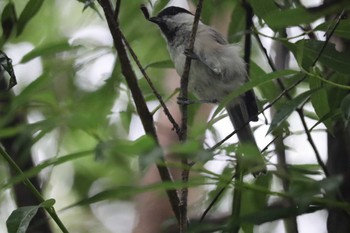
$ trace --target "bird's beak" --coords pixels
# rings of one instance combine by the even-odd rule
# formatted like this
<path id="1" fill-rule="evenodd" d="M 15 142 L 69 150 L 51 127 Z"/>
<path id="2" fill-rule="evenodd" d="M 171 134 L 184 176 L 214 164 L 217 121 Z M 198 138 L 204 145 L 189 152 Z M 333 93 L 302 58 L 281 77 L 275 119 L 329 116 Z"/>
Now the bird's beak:
<path id="1" fill-rule="evenodd" d="M 153 17 L 149 18 L 149 21 L 153 23 L 158 24 L 160 23 L 160 19 L 157 17 Z"/>

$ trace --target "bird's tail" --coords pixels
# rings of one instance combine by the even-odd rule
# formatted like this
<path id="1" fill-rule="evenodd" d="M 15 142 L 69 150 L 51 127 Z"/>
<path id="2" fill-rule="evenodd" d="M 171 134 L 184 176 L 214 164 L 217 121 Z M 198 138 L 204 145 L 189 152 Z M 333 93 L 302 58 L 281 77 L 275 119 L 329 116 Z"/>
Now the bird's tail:
<path id="1" fill-rule="evenodd" d="M 246 154 L 242 157 L 247 161 L 248 166 L 253 166 L 251 169 L 254 176 L 258 175 L 261 173 L 266 173 L 266 167 L 262 156 L 258 147 L 253 133 L 251 128 L 249 124 L 250 117 L 244 101 L 241 99 L 232 104 L 231 104 L 226 107 L 228 114 L 235 129 L 236 130 L 236 134 L 241 144 L 246 145 L 250 145 L 250 147 L 254 149 L 250 150 L 251 154 L 252 155 Z M 250 170 L 250 167 L 246 168 Z"/>

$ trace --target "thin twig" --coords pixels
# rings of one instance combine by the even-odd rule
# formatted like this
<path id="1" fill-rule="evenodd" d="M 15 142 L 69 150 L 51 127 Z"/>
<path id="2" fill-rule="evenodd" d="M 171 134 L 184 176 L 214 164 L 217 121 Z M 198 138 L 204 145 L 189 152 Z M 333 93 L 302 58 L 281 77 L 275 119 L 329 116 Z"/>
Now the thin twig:
<path id="1" fill-rule="evenodd" d="M 312 138 L 311 134 L 306 123 L 304 114 L 302 109 L 300 108 L 299 108 L 295 110 L 297 111 L 297 112 L 300 117 L 302 124 L 305 130 L 305 132 L 307 136 L 307 138 L 311 146 L 314 151 L 316 158 L 317 161 L 324 173 L 327 178 L 329 175 L 329 173 L 326 166 L 322 160 L 314 141 Z"/>
<path id="2" fill-rule="evenodd" d="M 180 202 L 180 232 L 187 232 L 187 209 L 188 189 L 186 185 L 181 189 Z M 184 72 L 181 77 L 180 86 L 180 97 L 184 100 L 188 99 L 188 90 L 189 74 L 191 66 L 191 56 L 186 56 L 184 68 Z M 203 4 L 203 0 L 199 0 L 196 10 L 190 40 L 187 49 L 190 53 L 193 51 L 198 25 Z M 188 111 L 188 106 L 185 102 L 180 105 L 181 115 L 182 113 L 181 126 L 180 141 L 183 142 L 187 140 L 187 133 Z M 188 160 L 184 157 L 181 161 L 183 166 L 182 175 L 182 181 L 187 184 L 189 177 Z"/>
<path id="3" fill-rule="evenodd" d="M 201 222 L 204 221 L 205 218 L 214 205 L 219 199 L 226 189 L 231 182 L 236 176 L 235 173 L 224 185 L 214 197 L 213 199 L 205 210 L 201 216 L 199 221 Z"/>
<path id="4" fill-rule="evenodd" d="M 178 135 L 180 134 L 180 128 L 179 126 L 170 112 L 166 105 L 161 96 L 156 89 L 148 75 L 143 67 L 140 62 L 137 56 L 133 50 L 123 34 L 122 32 L 121 35 L 125 44 L 129 51 L 129 52 L 133 58 L 137 65 L 139 69 L 143 75 L 151 89 L 152 89 L 153 94 L 155 95 L 162 107 L 164 112 L 167 117 Z"/>
<path id="5" fill-rule="evenodd" d="M 118 58 L 121 65 L 121 69 L 123 74 L 126 79 L 127 84 L 131 92 L 133 99 L 135 103 L 136 109 L 139 115 L 144 129 L 147 135 L 149 135 L 159 144 L 156 132 L 152 115 L 151 115 L 141 91 L 140 87 L 138 85 L 137 79 L 136 75 L 133 70 L 130 62 L 128 58 L 124 43 L 119 26 L 117 19 L 115 17 L 113 9 L 110 0 L 98 0 L 103 10 L 111 33 L 113 38 L 114 44 L 118 54 Z M 168 196 L 171 206 L 176 218 L 179 220 L 179 200 L 176 189 L 167 189 L 166 192 Z M 156 164 L 162 181 L 174 182 L 173 181 L 171 174 L 168 168 L 165 166 L 159 165 L 165 163 L 164 157 L 160 157 L 160 162 Z"/>

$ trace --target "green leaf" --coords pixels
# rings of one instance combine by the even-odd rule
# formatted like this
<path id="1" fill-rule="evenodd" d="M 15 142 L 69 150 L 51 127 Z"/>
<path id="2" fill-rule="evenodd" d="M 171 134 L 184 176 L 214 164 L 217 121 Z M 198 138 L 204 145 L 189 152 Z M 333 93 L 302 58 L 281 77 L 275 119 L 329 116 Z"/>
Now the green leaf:
<path id="1" fill-rule="evenodd" d="M 335 29 L 334 32 L 336 35 L 345 39 L 350 39 L 350 29 L 349 31 L 350 25 L 350 19 L 342 19 L 344 20 L 340 20 L 339 23 Z M 335 26 L 336 22 L 336 20 L 329 20 L 331 21 L 327 21 L 317 26 L 314 30 L 317 31 L 322 31 L 327 32 L 331 30 Z"/>
<path id="2" fill-rule="evenodd" d="M 23 233 L 27 232 L 27 229 L 31 221 L 36 214 L 39 208 L 48 208 L 52 207 L 55 203 L 55 199 L 49 199 L 36 206 L 27 206 L 21 207 L 13 211 L 6 221 L 6 225 L 7 227 L 8 233 Z"/>
<path id="3" fill-rule="evenodd" d="M 333 120 L 340 116 L 341 116 L 341 112 L 340 109 L 336 109 L 331 111 L 326 114 L 321 118 L 309 129 L 310 131 L 311 132 L 315 127 L 324 122 L 329 121 L 335 121 Z M 332 135 L 333 133 L 333 127 L 329 128 L 327 128 Z"/>
<path id="4" fill-rule="evenodd" d="M 169 0 L 157 0 L 154 5 L 153 8 L 153 13 L 158 14 L 169 2 Z"/>
<path id="5" fill-rule="evenodd" d="M 128 155 L 144 155 L 149 152 L 153 150 L 156 146 L 156 145 L 153 138 L 147 135 L 141 137 L 134 141 L 119 138 L 114 140 L 112 140 L 105 142 L 100 142 L 97 146 L 95 151 L 96 153 L 96 158 L 100 159 L 104 159 L 108 157 L 109 156 L 114 156 L 119 155 L 123 156 Z"/>
<path id="6" fill-rule="evenodd" d="M 255 14 L 259 17 L 263 19 L 264 19 L 270 14 L 274 12 L 278 12 L 279 10 L 279 9 L 275 3 L 275 1 L 273 0 L 263 0 L 265 1 L 257 0 L 250 0 L 247 2 L 249 2 L 253 9 L 254 13 Z M 265 20 L 268 25 L 270 23 Z"/>
<path id="7" fill-rule="evenodd" d="M 288 166 L 288 170 L 292 172 L 294 174 L 296 173 L 306 175 L 319 175 L 321 174 L 320 169 L 320 165 L 316 164 L 293 164 Z"/>
<path id="8" fill-rule="evenodd" d="M 264 84 L 259 86 L 258 89 L 261 92 L 263 100 L 272 101 L 280 94 L 280 89 L 276 86 L 275 82 L 268 82 Z M 267 73 L 259 66 L 253 61 L 251 61 L 250 66 L 250 78 L 251 80 L 258 79 L 264 75 L 267 75 Z M 283 79 L 285 77 L 279 77 Z"/>
<path id="9" fill-rule="evenodd" d="M 296 43 L 283 42 L 292 52 L 300 65 L 306 70 L 310 70 L 309 69 L 318 55 L 324 45 L 325 41 L 311 40 L 300 40 Z M 350 55 L 346 52 L 339 52 L 335 49 L 335 45 L 328 43 L 318 61 L 322 63 L 325 67 L 329 67 L 340 73 L 345 74 L 350 74 Z"/>
<path id="10" fill-rule="evenodd" d="M 156 62 L 146 65 L 144 69 L 147 70 L 145 69 L 152 68 L 174 68 L 174 65 L 172 61 L 170 60 L 163 60 L 165 61 L 160 61 Z"/>
<path id="11" fill-rule="evenodd" d="M 95 0 L 77 0 L 80 2 L 84 3 L 83 12 L 88 8 L 90 8 L 94 10 L 99 16 L 102 20 L 102 16 L 98 10 L 95 3 Z"/>
<path id="12" fill-rule="evenodd" d="M 10 77 L 10 79 L 8 89 L 10 89 L 17 84 L 17 82 L 16 78 L 12 64 L 12 60 L 8 57 L 7 56 L 4 52 L 0 51 L 0 64 L 3 69 L 7 72 Z"/>
<path id="13" fill-rule="evenodd" d="M 244 190 L 246 189 L 242 190 L 242 200 L 241 211 L 240 215 L 245 216 L 263 210 L 267 205 L 268 198 L 268 194 L 263 192 L 259 192 L 251 190 Z M 269 173 L 265 175 L 258 176 L 254 182 L 253 186 L 261 187 L 264 189 L 269 189 L 271 184 L 272 178 L 272 173 Z M 252 233 L 253 231 L 254 225 L 250 224 L 242 224 L 242 229 L 243 229 L 245 233 L 251 232 Z"/>
<path id="14" fill-rule="evenodd" d="M 323 190 L 328 194 L 332 192 L 337 192 L 340 186 L 343 182 L 344 178 L 343 179 L 342 175 L 335 175 L 337 176 L 332 176 L 319 181 L 318 180 L 316 184 L 320 187 L 319 188 Z"/>
<path id="15" fill-rule="evenodd" d="M 129 106 L 131 105 L 128 105 L 128 109 L 125 111 L 121 111 L 119 112 L 120 120 L 121 123 L 123 127 L 126 131 L 127 132 L 129 132 L 132 119 L 133 112 L 130 108 Z"/>
<path id="16" fill-rule="evenodd" d="M 13 211 L 9 217 L 6 222 L 8 233 L 25 233 L 30 223 L 30 222 L 36 214 L 40 206 L 24 206 L 26 207 L 21 207 Z"/>
<path id="17" fill-rule="evenodd" d="M 315 89 L 320 88 L 320 90 L 311 94 L 311 102 L 318 117 L 320 119 L 330 112 L 330 109 L 328 99 L 328 92 L 326 88 L 324 87 L 323 83 L 320 79 L 314 78 L 309 78 L 309 83 L 310 89 Z M 328 120 L 323 121 L 328 130 L 332 131 L 332 123 L 330 119 L 326 119 Z"/>
<path id="18" fill-rule="evenodd" d="M 172 153 L 179 154 L 188 154 L 195 153 L 202 147 L 202 143 L 200 141 L 190 140 L 192 141 L 187 141 L 183 143 L 179 144 L 175 144 L 171 146 L 170 150 Z"/>
<path id="19" fill-rule="evenodd" d="M 274 207 L 268 207 L 268 208 L 256 212 L 242 217 L 240 222 L 246 223 L 244 222 L 248 223 L 258 225 L 265 223 L 270 222 L 277 220 L 300 215 L 307 213 L 312 213 L 322 209 L 324 208 L 319 207 L 308 207 L 307 209 L 292 207 L 278 207 L 272 208 Z"/>
<path id="20" fill-rule="evenodd" d="M 25 27 L 30 20 L 34 17 L 41 7 L 44 1 L 45 0 L 29 0 L 25 7 L 21 13 L 18 20 L 17 35 L 18 36 L 22 33 Z"/>
<path id="21" fill-rule="evenodd" d="M 338 13 L 345 9 L 349 7 L 349 2 L 346 0 L 340 1 L 332 7 L 325 8 L 324 10 L 318 11 L 313 11 L 309 10 L 302 6 L 300 6 L 293 8 L 284 8 L 277 6 L 274 0 L 263 0 L 265 1 L 257 0 L 249 0 L 250 5 L 251 4 L 255 14 L 266 22 L 266 24 L 274 30 L 284 29 L 288 27 L 311 23 L 320 18 L 324 18 L 324 15 L 329 15 L 333 13 Z"/>
<path id="22" fill-rule="evenodd" d="M 239 158 L 241 166 L 242 171 L 252 173 L 258 173 L 266 168 L 265 162 L 263 157 L 261 153 L 256 146 L 253 145 L 248 143 L 243 143 L 245 144 L 239 144 L 237 147 L 236 154 L 240 155 Z"/>
<path id="23" fill-rule="evenodd" d="M 150 191 L 160 190 L 179 189 L 185 186 L 187 187 L 195 187 L 200 185 L 209 184 L 201 177 L 192 178 L 186 185 L 182 181 L 166 182 L 166 181 L 144 186 L 134 185 L 119 186 L 107 189 L 89 197 L 81 199 L 81 200 L 64 208 L 67 209 L 79 205 L 86 205 L 106 200 L 128 198 L 134 195 Z"/>
<path id="24" fill-rule="evenodd" d="M 15 27 L 17 20 L 16 12 L 15 11 L 15 7 L 13 3 L 13 2 L 10 1 L 5 7 L 3 10 L 1 17 L 1 23 L 3 32 L 3 36 L 6 41 L 10 36 L 12 32 Z"/>
<path id="25" fill-rule="evenodd" d="M 229 31 L 228 35 L 230 43 L 238 43 L 244 35 L 245 25 L 246 12 L 242 5 L 237 1 L 233 2 L 235 3 L 231 3 L 234 5 L 233 8 L 230 27 L 229 26 Z"/>
<path id="26" fill-rule="evenodd" d="M 56 166 L 60 164 L 67 163 L 65 162 L 71 161 L 87 156 L 91 155 L 93 152 L 92 150 L 87 150 L 89 151 L 84 151 L 67 155 L 47 160 L 32 168 L 26 171 L 25 171 L 21 174 L 17 175 L 12 178 L 4 185 L 2 185 L 0 189 L 4 190 L 13 186 L 16 184 L 21 182 L 38 174 L 44 169 L 50 166 Z"/>
<path id="27" fill-rule="evenodd" d="M 272 132 L 274 130 L 291 115 L 293 111 L 294 111 L 303 103 L 304 103 L 311 94 L 319 89 L 310 90 L 303 93 L 299 95 L 291 100 L 286 102 L 280 109 L 278 109 L 274 117 L 271 122 L 271 124 L 267 133 L 268 134 Z"/>
<path id="28" fill-rule="evenodd" d="M 299 73 L 298 71 L 290 70 L 282 70 L 280 71 L 273 72 L 266 74 L 262 75 L 258 77 L 253 80 L 251 80 L 240 87 L 225 98 L 215 111 L 210 121 L 214 119 L 229 102 L 233 99 L 239 96 L 249 90 L 253 89 L 254 87 L 258 87 L 269 82 L 270 82 L 275 79 L 281 77 L 285 77 L 290 75 L 294 75 Z"/>
<path id="29" fill-rule="evenodd" d="M 342 115 L 345 120 L 345 121 L 349 121 L 350 119 L 350 94 L 346 95 L 348 96 L 345 96 L 341 103 L 341 106 L 340 107 Z"/>
<path id="30" fill-rule="evenodd" d="M 293 26 L 297 26 L 303 24 L 307 24 L 312 22 L 323 16 L 323 14 L 319 13 L 311 13 L 308 11 L 303 7 L 298 7 L 296 8 L 274 11 L 264 17 L 264 19 L 271 28 L 276 29 L 283 29 L 287 27 Z"/>
<path id="31" fill-rule="evenodd" d="M 49 199 L 47 200 L 46 200 L 39 205 L 40 207 L 47 208 L 53 207 L 56 202 L 56 200 L 54 199 Z"/>
<path id="32" fill-rule="evenodd" d="M 37 47 L 32 50 L 25 55 L 23 57 L 20 62 L 21 63 L 25 63 L 37 57 L 47 55 L 52 55 L 61 52 L 72 50 L 79 48 L 80 46 L 71 46 L 67 40 L 62 40 L 64 41 L 60 41 L 48 44 L 45 44 Z"/>

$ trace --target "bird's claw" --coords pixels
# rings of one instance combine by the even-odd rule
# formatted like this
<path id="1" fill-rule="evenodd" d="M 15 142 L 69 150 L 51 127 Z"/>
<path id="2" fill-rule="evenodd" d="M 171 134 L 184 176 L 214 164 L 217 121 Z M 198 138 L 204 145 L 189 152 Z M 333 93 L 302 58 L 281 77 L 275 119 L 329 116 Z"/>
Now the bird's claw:
<path id="1" fill-rule="evenodd" d="M 180 105 L 189 105 L 195 103 L 195 101 L 193 100 L 188 99 L 181 97 L 177 97 L 177 103 Z"/>
<path id="2" fill-rule="evenodd" d="M 198 60 L 199 59 L 198 55 L 197 55 L 192 51 L 188 50 L 190 49 L 185 49 L 184 53 L 186 57 L 188 57 L 194 60 Z"/>

